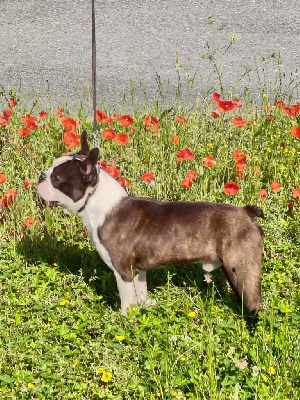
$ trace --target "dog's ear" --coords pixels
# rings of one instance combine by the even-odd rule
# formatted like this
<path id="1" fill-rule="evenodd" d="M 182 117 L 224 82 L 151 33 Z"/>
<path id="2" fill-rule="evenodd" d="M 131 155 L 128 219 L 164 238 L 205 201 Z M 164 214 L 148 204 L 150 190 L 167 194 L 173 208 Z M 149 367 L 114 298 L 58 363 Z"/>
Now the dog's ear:
<path id="1" fill-rule="evenodd" d="M 97 165 L 99 153 L 99 149 L 97 148 L 93 148 L 89 153 L 85 160 L 81 162 L 81 167 L 85 176 L 86 177 L 87 177 L 91 176 L 94 171 L 96 172 L 95 168 L 93 168 Z"/>
<path id="2" fill-rule="evenodd" d="M 87 139 L 87 132 L 88 131 L 84 130 L 81 135 L 80 142 L 81 140 L 81 150 L 76 154 L 80 155 L 84 155 L 88 156 L 90 151 L 89 146 Z"/>

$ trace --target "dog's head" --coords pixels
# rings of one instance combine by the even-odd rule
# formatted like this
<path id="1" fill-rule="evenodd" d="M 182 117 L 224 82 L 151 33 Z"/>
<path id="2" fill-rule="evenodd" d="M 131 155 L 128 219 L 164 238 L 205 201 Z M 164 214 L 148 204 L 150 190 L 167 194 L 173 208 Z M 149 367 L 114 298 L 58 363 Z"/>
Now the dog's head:
<path id="1" fill-rule="evenodd" d="M 74 213 L 78 211 L 83 207 L 88 196 L 94 189 L 97 184 L 99 171 L 97 165 L 99 150 L 98 148 L 94 148 L 90 151 L 87 139 L 87 134 L 85 130 L 81 136 L 81 149 L 78 153 L 65 156 L 55 159 L 51 167 L 46 171 L 41 173 L 37 186 L 39 193 L 44 200 L 48 201 L 57 202 L 62 206 L 66 213 Z"/>

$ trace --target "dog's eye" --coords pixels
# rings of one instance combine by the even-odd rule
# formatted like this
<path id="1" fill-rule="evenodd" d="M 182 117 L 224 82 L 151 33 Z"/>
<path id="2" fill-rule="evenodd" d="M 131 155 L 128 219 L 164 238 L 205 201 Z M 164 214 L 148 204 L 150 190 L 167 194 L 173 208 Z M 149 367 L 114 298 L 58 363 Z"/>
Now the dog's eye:
<path id="1" fill-rule="evenodd" d="M 59 183 L 61 180 L 59 176 L 57 175 L 52 174 L 51 176 L 51 180 L 56 183 Z"/>

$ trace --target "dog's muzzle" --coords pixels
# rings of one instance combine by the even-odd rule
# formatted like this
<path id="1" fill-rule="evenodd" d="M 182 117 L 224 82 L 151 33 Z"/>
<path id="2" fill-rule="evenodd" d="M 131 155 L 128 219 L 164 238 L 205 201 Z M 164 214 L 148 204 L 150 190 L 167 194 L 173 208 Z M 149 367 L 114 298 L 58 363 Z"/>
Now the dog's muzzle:
<path id="1" fill-rule="evenodd" d="M 37 185 L 38 185 L 44 181 L 46 180 L 46 173 L 45 172 L 41 172 L 41 174 L 37 183 Z"/>

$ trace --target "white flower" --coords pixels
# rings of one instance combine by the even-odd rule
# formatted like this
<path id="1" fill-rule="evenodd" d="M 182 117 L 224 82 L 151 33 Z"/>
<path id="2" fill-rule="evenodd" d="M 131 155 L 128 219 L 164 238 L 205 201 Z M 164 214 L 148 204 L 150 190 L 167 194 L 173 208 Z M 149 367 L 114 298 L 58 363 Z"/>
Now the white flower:
<path id="1" fill-rule="evenodd" d="M 234 363 L 236 367 L 240 369 L 244 369 L 247 368 L 248 364 L 247 360 L 246 362 L 246 356 L 245 358 L 237 360 L 236 359 Z"/>
<path id="2" fill-rule="evenodd" d="M 211 283 L 212 281 L 212 275 L 210 273 L 206 273 L 204 276 L 204 281 L 208 283 Z"/>
<path id="3" fill-rule="evenodd" d="M 258 367 L 255 365 L 256 366 L 252 366 L 252 375 L 254 376 L 258 376 L 260 371 Z"/>

